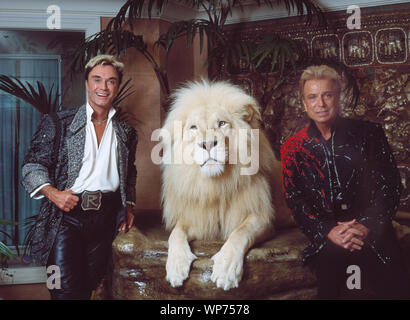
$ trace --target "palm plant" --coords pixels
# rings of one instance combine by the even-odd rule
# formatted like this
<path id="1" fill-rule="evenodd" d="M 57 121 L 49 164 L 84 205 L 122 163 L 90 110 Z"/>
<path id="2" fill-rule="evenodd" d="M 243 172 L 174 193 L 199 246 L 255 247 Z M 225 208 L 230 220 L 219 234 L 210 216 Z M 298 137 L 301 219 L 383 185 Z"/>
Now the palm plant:
<path id="1" fill-rule="evenodd" d="M 17 78 L 4 75 L 0 75 L 0 90 L 1 90 L 25 101 L 31 105 L 38 110 L 42 114 L 48 113 L 56 109 L 58 102 L 58 94 L 53 93 L 53 85 L 50 89 L 48 93 L 46 93 L 46 89 L 42 83 L 38 81 L 36 82 L 37 86 L 37 90 L 29 83 L 27 82 L 24 84 Z"/>
<path id="2" fill-rule="evenodd" d="M 14 257 L 14 255 L 10 248 L 6 244 L 1 241 L 0 242 L 0 268 L 8 267 L 7 266 L 7 260 Z M 0 225 L 6 225 L 13 226 L 17 225 L 17 223 L 13 221 L 3 220 L 5 219 L 0 219 Z M 6 231 L 0 230 L 0 234 L 2 234 L 13 241 L 14 244 L 14 240 Z M 15 242 L 15 246 L 18 253 L 18 246 Z"/>
<path id="3" fill-rule="evenodd" d="M 58 102 L 58 95 L 53 92 L 53 85 L 50 89 L 48 93 L 42 83 L 38 81 L 36 83 L 37 89 L 28 82 L 24 83 L 17 78 L 4 75 L 0 75 L 0 90 L 12 95 L 30 104 L 41 113 L 48 113 L 56 109 Z M 14 166 L 16 170 L 14 173 L 14 182 L 15 208 L 18 213 L 18 201 L 17 197 L 18 193 L 19 179 L 18 169 L 19 165 L 18 160 L 19 145 L 20 125 L 20 105 L 17 103 L 16 118 L 16 134 L 17 136 L 14 148 L 15 155 L 14 156 L 15 162 Z M 4 243 L 0 242 L 0 251 L 2 266 L 6 264 L 7 259 L 13 257 L 12 251 Z M 4 220 L 0 220 L 0 225 L 10 225 L 17 226 L 16 222 Z M 0 229 L 0 233 L 11 239 L 15 244 L 18 253 L 18 247 L 15 240 L 6 232 Z"/>
<path id="4" fill-rule="evenodd" d="M 145 43 L 142 35 L 135 35 L 135 21 L 143 16 L 146 11 L 150 19 L 154 10 L 161 12 L 169 2 L 165 0 L 127 0 L 118 13 L 108 24 L 106 30 L 100 32 L 85 40 L 77 52 L 72 66 L 74 71 L 83 67 L 88 57 L 95 55 L 100 52 L 108 52 L 115 54 L 126 53 L 127 49 L 134 48 L 141 52 L 151 65 L 160 84 L 161 89 L 167 98 L 170 93 L 167 71 L 167 57 L 177 39 L 185 36 L 187 48 L 191 45 L 195 37 L 199 35 L 200 50 L 201 54 L 205 45 L 208 49 L 208 65 L 212 65 L 216 61 L 223 61 L 226 66 L 237 66 L 241 61 L 245 61 L 252 69 L 258 71 L 259 66 L 264 63 L 270 63 L 270 73 L 278 69 L 281 78 L 286 79 L 284 72 L 286 64 L 290 63 L 292 72 L 296 71 L 298 64 L 294 57 L 298 52 L 298 46 L 290 39 L 282 39 L 273 34 L 264 39 L 256 39 L 249 41 L 230 39 L 224 34 L 224 29 L 228 16 L 232 14 L 235 8 L 244 8 L 245 0 L 181 0 L 181 2 L 202 10 L 206 13 L 206 18 L 178 21 L 170 25 L 166 32 L 160 35 L 153 48 L 160 48 L 165 50 L 166 58 L 163 64 L 156 60 Z M 305 14 L 307 24 L 311 24 L 314 18 L 318 18 L 318 23 L 322 25 L 326 24 L 325 16 L 314 0 L 256 0 L 251 2 L 259 6 L 264 4 L 272 8 L 276 4 L 284 5 L 287 9 L 289 14 L 294 9 L 298 15 Z M 167 104 L 162 105 L 167 112 Z M 267 93 L 268 97 L 272 90 Z M 251 1 L 246 1 L 247 5 Z"/>
<path id="5" fill-rule="evenodd" d="M 165 112 L 168 112 L 170 90 L 167 73 L 167 58 L 176 40 L 185 37 L 187 47 L 191 46 L 195 37 L 199 37 L 200 54 L 206 45 L 208 54 L 207 63 L 213 76 L 217 78 L 235 78 L 235 70 L 243 71 L 249 74 L 259 91 L 255 96 L 260 104 L 262 116 L 262 125 L 269 124 L 269 139 L 277 148 L 278 140 L 272 133 L 272 128 L 279 125 L 285 106 L 276 105 L 270 109 L 275 116 L 271 116 L 266 112 L 275 95 L 275 100 L 281 96 L 281 86 L 286 84 L 288 79 L 295 80 L 297 73 L 309 65 L 318 64 L 329 64 L 343 75 L 346 81 L 345 102 L 347 106 L 354 107 L 357 103 L 359 96 L 359 92 L 357 84 L 349 69 L 342 62 L 309 57 L 302 49 L 298 42 L 273 33 L 260 37 L 251 37 L 247 39 L 230 34 L 224 28 L 229 15 L 232 15 L 234 8 L 242 8 L 246 4 L 254 3 L 259 6 L 264 4 L 273 9 L 274 4 L 284 5 L 287 9 L 289 15 L 292 10 L 299 15 L 305 14 L 306 25 L 310 25 L 316 17 L 319 27 L 326 27 L 327 23 L 325 15 L 314 0 L 246 0 L 179 0 L 205 12 L 205 18 L 174 22 L 158 39 L 154 44 L 154 49 L 160 48 L 165 51 L 165 58 L 159 62 L 154 59 L 143 39 L 142 35 L 138 36 L 139 45 L 135 46 L 131 40 L 128 44 L 126 40 L 132 37 L 121 37 L 122 33 L 137 32 L 135 21 L 147 11 L 149 18 L 155 10 L 159 12 L 163 10 L 168 2 L 164 0 L 127 0 L 118 13 L 108 24 L 106 29 L 100 33 L 95 35 L 96 39 L 109 34 L 112 53 L 126 52 L 127 47 L 136 47 L 151 64 L 159 81 L 161 89 L 165 97 L 164 101 L 161 105 Z M 92 50 L 97 51 L 103 51 L 105 47 L 99 47 L 94 43 L 85 43 L 84 47 L 88 50 L 77 54 L 84 57 Z"/>

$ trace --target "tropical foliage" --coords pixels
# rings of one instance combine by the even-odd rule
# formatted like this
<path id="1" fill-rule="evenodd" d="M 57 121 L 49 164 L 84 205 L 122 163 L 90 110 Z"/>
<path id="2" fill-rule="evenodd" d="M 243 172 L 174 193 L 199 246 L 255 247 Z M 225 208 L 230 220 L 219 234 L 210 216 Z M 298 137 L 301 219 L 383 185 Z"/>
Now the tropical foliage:
<path id="1" fill-rule="evenodd" d="M 3 268 L 7 266 L 7 260 L 14 257 L 14 255 L 10 248 L 6 244 L 1 241 L 0 242 L 0 268 Z M 0 219 L 0 225 L 5 225 L 14 226 L 18 224 L 15 222 L 2 219 Z M 5 231 L 4 230 L 0 230 L 0 234 L 4 235 L 5 237 L 11 239 L 14 243 L 14 239 Z M 18 251 L 18 247 L 16 243 L 16 248 Z"/>
<path id="2" fill-rule="evenodd" d="M 220 60 L 227 66 L 236 66 L 242 62 L 247 63 L 251 69 L 257 71 L 261 64 L 268 62 L 271 66 L 269 72 L 279 71 L 282 78 L 284 75 L 285 65 L 290 63 L 291 71 L 295 73 L 297 66 L 295 56 L 298 52 L 298 46 L 290 39 L 280 38 L 276 35 L 270 35 L 264 39 L 255 39 L 251 41 L 235 40 L 228 38 L 224 32 L 224 27 L 229 16 L 235 8 L 243 9 L 243 5 L 253 3 L 259 6 L 263 4 L 273 9 L 276 4 L 285 6 L 289 14 L 294 11 L 299 15 L 305 15 L 307 25 L 311 24 L 316 17 L 320 25 L 326 25 L 325 16 L 319 6 L 312 0 L 257 0 L 253 1 L 233 0 L 180 0 L 181 3 L 204 11 L 207 18 L 178 21 L 170 25 L 166 32 L 160 35 L 153 49 L 159 48 L 164 50 L 167 57 L 177 39 L 185 36 L 187 48 L 191 45 L 195 38 L 199 36 L 200 53 L 206 45 L 208 52 L 208 65 Z M 72 66 L 74 70 L 81 70 L 89 57 L 101 52 L 108 52 L 112 54 L 126 53 L 127 49 L 134 48 L 143 54 L 153 68 L 165 96 L 169 96 L 171 89 L 169 85 L 166 60 L 162 63 L 158 60 L 145 42 L 142 35 L 134 35 L 137 33 L 135 21 L 146 14 L 151 18 L 152 14 L 162 12 L 169 2 L 165 0 L 128 0 L 120 9 L 118 13 L 108 24 L 106 29 L 85 40 L 77 52 Z"/>
<path id="3" fill-rule="evenodd" d="M 0 89 L 12 95 L 25 101 L 31 105 L 38 110 L 41 114 L 48 113 L 52 110 L 56 110 L 58 103 L 58 96 L 55 91 L 53 94 L 53 85 L 50 89 L 47 94 L 45 87 L 41 82 L 37 81 L 37 89 L 28 82 L 24 84 L 18 79 L 14 77 L 9 77 L 5 75 L 0 75 Z"/>

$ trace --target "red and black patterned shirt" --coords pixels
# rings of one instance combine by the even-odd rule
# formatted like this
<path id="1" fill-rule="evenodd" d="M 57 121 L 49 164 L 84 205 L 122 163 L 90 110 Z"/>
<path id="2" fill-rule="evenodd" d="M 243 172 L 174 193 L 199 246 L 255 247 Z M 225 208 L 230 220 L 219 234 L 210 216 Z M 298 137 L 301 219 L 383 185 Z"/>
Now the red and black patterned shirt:
<path id="1" fill-rule="evenodd" d="M 281 157 L 283 169 L 283 187 L 286 201 L 293 214 L 296 222 L 302 231 L 309 239 L 311 243 L 304 251 L 304 261 L 320 251 L 326 244 L 327 236 L 331 229 L 336 226 L 338 221 L 348 221 L 355 218 L 371 231 L 367 239 L 368 243 L 378 256 L 382 262 L 387 263 L 390 259 L 390 252 L 392 244 L 385 240 L 385 235 L 393 232 L 391 222 L 398 208 L 401 188 L 400 177 L 388 143 L 381 126 L 370 122 L 339 118 L 335 121 L 330 139 L 326 142 L 312 120 L 310 125 L 289 138 L 281 148 Z"/>

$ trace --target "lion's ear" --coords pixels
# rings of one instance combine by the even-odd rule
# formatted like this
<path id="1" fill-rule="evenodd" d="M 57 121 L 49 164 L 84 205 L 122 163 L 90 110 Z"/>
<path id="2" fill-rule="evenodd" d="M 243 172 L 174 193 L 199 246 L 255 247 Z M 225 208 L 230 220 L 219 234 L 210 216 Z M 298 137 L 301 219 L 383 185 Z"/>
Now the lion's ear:
<path id="1" fill-rule="evenodd" d="M 255 120 L 257 121 L 260 120 L 260 113 L 258 107 L 252 104 L 249 104 L 245 106 L 245 111 L 243 115 L 243 119 L 247 122 L 250 123 Z"/>

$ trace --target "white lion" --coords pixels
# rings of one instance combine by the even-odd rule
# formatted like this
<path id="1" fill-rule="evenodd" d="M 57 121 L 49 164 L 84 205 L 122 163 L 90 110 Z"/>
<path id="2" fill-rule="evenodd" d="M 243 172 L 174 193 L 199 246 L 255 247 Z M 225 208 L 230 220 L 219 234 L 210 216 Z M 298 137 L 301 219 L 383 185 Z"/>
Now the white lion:
<path id="1" fill-rule="evenodd" d="M 226 290 L 237 287 L 242 277 L 244 257 L 249 248 L 257 242 L 265 240 L 274 234 L 274 220 L 279 221 L 282 217 L 276 213 L 283 213 L 283 224 L 288 223 L 291 216 L 281 196 L 281 164 L 276 159 L 267 139 L 260 129 L 261 114 L 256 100 L 247 94 L 242 89 L 227 82 L 211 82 L 203 81 L 191 83 L 173 93 L 173 103 L 162 129 L 164 146 L 162 198 L 163 204 L 163 218 L 167 229 L 171 230 L 166 268 L 166 278 L 173 287 L 181 286 L 188 277 L 191 263 L 196 259 L 188 244 L 193 239 L 226 240 L 220 251 L 212 257 L 214 263 L 211 278 L 218 288 Z"/>

